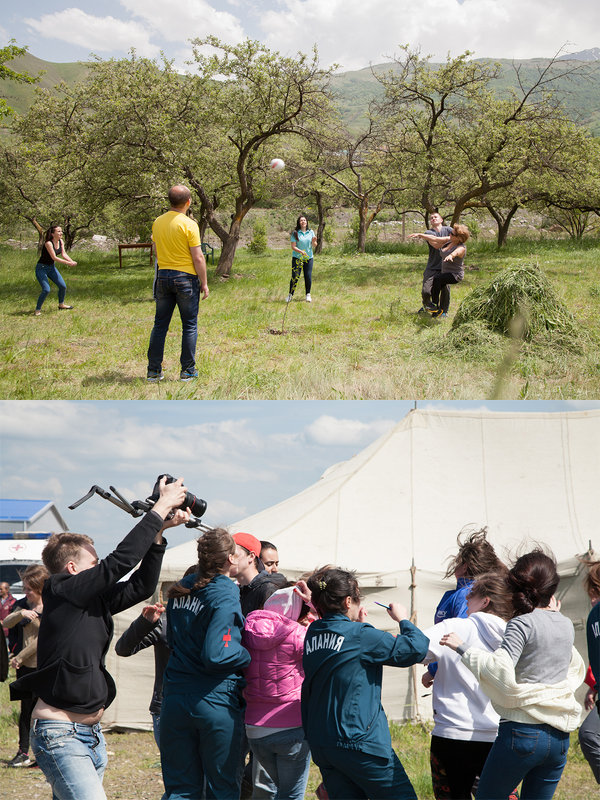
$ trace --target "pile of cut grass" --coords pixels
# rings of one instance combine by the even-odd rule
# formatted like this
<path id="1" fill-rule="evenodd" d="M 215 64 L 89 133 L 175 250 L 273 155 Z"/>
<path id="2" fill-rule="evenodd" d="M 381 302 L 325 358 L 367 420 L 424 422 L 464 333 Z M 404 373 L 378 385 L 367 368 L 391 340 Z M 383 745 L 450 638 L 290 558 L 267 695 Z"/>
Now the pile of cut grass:
<path id="1" fill-rule="evenodd" d="M 550 332 L 557 335 L 554 339 L 563 344 L 580 338 L 581 332 L 574 317 L 557 295 L 543 271 L 536 264 L 526 263 L 512 266 L 498 273 L 489 284 L 477 287 L 463 300 L 453 321 L 452 330 L 457 331 L 462 326 L 479 321 L 492 331 L 529 341 Z"/>
<path id="2" fill-rule="evenodd" d="M 441 341 L 437 338 L 431 340 L 425 347 L 426 351 L 432 354 L 446 355 L 450 357 L 458 355 L 464 360 L 488 363 L 498 363 L 502 358 L 507 341 L 498 333 L 492 330 L 481 320 L 476 319 L 464 323 L 458 327 L 452 327 Z"/>

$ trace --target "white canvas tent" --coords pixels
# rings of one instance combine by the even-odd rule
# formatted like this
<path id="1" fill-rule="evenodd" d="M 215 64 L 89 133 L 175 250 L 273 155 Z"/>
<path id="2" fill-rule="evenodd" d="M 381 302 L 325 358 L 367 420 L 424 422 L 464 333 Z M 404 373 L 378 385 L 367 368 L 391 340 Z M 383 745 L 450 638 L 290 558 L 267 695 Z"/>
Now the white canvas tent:
<path id="1" fill-rule="evenodd" d="M 596 500 L 600 465 L 600 412 L 592 411 L 568 413 L 511 413 L 415 410 L 386 434 L 350 460 L 329 468 L 319 481 L 297 495 L 231 526 L 231 531 L 244 530 L 278 545 L 282 571 L 292 578 L 328 563 L 357 570 L 371 621 L 377 627 L 395 630 L 393 622 L 373 601 L 401 600 L 412 610 L 420 627 L 430 626 L 438 600 L 452 582 L 443 580 L 447 559 L 456 551 L 456 536 L 465 525 L 487 526 L 490 538 L 500 555 L 508 558 L 517 548 L 541 541 L 552 549 L 560 565 L 562 609 L 575 623 L 579 651 L 585 652 L 584 623 L 589 607 L 581 582 L 581 568 L 577 557 L 598 543 Z M 152 654 L 117 660 L 113 653 L 108 665 L 120 689 L 115 705 L 108 710 L 104 721 L 125 727 L 138 727 L 150 721 L 146 710 L 151 692 Z M 432 713 L 420 683 L 421 667 L 412 670 L 385 669 L 384 702 L 389 718 L 398 720 Z M 194 540 L 166 551 L 162 580 L 176 580 L 195 559 L 196 549 Z M 119 620 L 118 630 L 122 630 L 139 610 L 133 610 Z"/>

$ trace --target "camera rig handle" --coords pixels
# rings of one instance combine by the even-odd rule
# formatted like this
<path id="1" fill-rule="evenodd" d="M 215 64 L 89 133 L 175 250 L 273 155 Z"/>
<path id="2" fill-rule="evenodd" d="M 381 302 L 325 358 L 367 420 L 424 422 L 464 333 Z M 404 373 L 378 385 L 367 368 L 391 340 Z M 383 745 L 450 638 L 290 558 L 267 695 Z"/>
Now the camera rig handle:
<path id="1" fill-rule="evenodd" d="M 68 507 L 72 511 L 88 500 L 95 494 L 112 503 L 122 510 L 134 517 L 141 517 L 143 514 L 152 509 L 154 502 L 152 499 L 128 501 L 112 486 L 110 486 L 110 492 L 97 485 L 93 485 L 90 489 L 88 493 Z M 191 528 L 198 528 L 204 531 L 210 530 L 210 527 L 203 524 L 199 518 L 192 516 L 185 526 Z"/>

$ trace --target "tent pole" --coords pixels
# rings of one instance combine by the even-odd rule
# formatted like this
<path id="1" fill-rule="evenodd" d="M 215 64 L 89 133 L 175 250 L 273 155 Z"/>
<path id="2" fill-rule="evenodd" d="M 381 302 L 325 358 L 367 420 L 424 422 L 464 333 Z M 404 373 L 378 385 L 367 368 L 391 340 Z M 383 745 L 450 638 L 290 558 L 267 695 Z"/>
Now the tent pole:
<path id="1" fill-rule="evenodd" d="M 410 571 L 411 578 L 410 589 L 411 606 L 410 609 L 410 620 L 415 626 L 417 623 L 417 613 L 415 597 L 416 597 L 416 568 L 414 563 L 414 559 L 412 559 Z M 418 682 L 417 669 L 416 664 L 411 666 L 411 672 L 413 696 L 413 709 L 411 709 L 411 719 L 420 721 L 420 714 L 418 704 L 418 693 L 417 688 Z"/>

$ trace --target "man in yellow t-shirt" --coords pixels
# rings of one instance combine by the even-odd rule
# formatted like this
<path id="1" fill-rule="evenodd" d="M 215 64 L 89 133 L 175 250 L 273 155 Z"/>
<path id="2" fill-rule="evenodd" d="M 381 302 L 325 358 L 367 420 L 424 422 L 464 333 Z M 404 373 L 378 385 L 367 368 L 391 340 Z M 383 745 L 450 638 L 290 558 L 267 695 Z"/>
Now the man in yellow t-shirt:
<path id="1" fill-rule="evenodd" d="M 198 224 L 185 215 L 191 205 L 191 192 L 185 185 L 174 185 L 169 191 L 170 210 L 156 219 L 153 225 L 152 233 L 157 259 L 157 274 L 154 294 L 156 302 L 155 320 L 149 343 L 147 382 L 157 382 L 163 379 L 162 364 L 165 340 L 175 306 L 179 309 L 182 325 L 181 364 L 180 380 L 188 382 L 199 375 L 195 365 L 195 354 L 197 338 L 197 321 L 200 292 L 203 300 L 208 297 L 206 262 L 202 253 Z"/>

